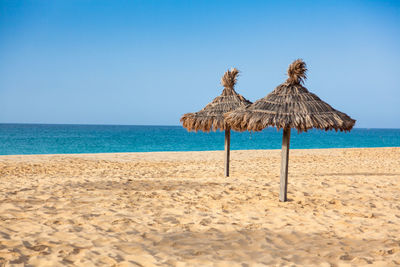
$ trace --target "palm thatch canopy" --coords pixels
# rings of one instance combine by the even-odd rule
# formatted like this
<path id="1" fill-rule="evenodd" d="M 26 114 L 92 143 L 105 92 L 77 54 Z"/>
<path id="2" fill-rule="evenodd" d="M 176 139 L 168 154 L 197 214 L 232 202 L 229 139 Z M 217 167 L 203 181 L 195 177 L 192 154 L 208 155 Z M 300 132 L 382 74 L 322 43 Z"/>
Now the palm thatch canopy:
<path id="1" fill-rule="evenodd" d="M 217 97 L 200 111 L 193 113 L 187 113 L 182 116 L 180 120 L 184 128 L 190 131 L 196 131 L 200 130 L 208 133 L 211 130 L 216 131 L 217 129 L 221 130 L 225 130 L 229 128 L 224 119 L 224 113 L 232 111 L 238 108 L 247 106 L 252 103 L 234 90 L 239 72 L 235 67 L 230 70 L 226 71 L 221 80 L 221 83 L 224 87 L 221 95 Z"/>
<path id="2" fill-rule="evenodd" d="M 298 58 L 288 67 L 288 74 L 289 78 L 282 84 L 276 87 L 274 91 L 245 108 L 241 108 L 229 113 L 225 115 L 226 122 L 230 125 L 232 129 L 239 131 L 260 131 L 269 126 L 273 126 L 286 129 L 294 128 L 301 132 L 313 128 L 324 129 L 322 130 L 350 131 L 355 124 L 355 120 L 351 118 L 346 114 L 336 110 L 328 104 L 302 86 L 306 77 L 307 68 L 305 62 Z"/>

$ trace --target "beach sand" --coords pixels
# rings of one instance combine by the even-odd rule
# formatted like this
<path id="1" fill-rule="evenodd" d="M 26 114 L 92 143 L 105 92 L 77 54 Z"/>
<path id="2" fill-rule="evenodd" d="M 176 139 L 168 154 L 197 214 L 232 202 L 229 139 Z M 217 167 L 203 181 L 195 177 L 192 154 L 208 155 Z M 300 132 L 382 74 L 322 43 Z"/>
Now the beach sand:
<path id="1" fill-rule="evenodd" d="M 280 163 L 280 150 L 231 151 L 231 178 L 223 177 L 223 151 L 54 155 L 0 156 L 0 265 L 67 266 L 290 266 L 395 266 L 400 264 L 400 148 L 290 150 L 288 203 L 278 202 Z"/>

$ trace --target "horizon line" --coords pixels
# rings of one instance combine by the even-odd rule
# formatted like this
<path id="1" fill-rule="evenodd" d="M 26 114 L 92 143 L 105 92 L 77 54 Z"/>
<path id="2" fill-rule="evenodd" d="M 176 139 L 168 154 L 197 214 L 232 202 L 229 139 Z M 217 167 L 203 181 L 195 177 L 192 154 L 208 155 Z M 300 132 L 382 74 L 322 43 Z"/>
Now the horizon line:
<path id="1" fill-rule="evenodd" d="M 18 123 L 10 122 L 4 122 L 6 123 L 0 122 L 0 125 L 8 124 L 10 125 L 14 124 L 19 125 L 60 125 L 81 126 L 142 126 L 147 127 L 151 126 L 158 127 L 182 127 L 183 129 L 183 126 L 179 124 L 171 125 L 167 125 L 147 124 L 103 124 L 91 123 L 87 124 L 79 123 L 22 123 L 16 122 Z M 388 130 L 392 129 L 396 130 L 400 129 L 400 128 L 384 127 L 380 128 L 374 127 L 355 127 L 352 129 L 388 129 Z M 269 126 L 271 127 L 266 127 L 265 129 L 271 128 L 275 128 L 277 127 Z M 321 130 L 323 129 L 312 128 L 317 130 Z"/>

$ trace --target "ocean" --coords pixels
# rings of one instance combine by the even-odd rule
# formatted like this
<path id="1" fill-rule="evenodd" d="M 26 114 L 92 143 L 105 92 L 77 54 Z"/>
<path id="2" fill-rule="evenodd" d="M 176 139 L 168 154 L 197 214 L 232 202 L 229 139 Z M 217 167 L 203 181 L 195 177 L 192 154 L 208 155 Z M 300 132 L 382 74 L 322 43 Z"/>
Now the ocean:
<path id="1" fill-rule="evenodd" d="M 196 133 L 186 131 L 182 126 L 138 126 L 116 125 L 70 125 L 48 124 L 0 124 L 0 155 L 37 154 L 100 153 L 133 152 L 178 151 L 193 151 L 224 150 L 224 132 Z M 292 129 L 291 142 L 291 148 L 296 149 L 378 147 L 400 147 L 400 129 L 369 129 L 355 128 L 349 133 L 331 131 L 311 130 L 306 133 L 298 133 Z M 246 132 L 241 133 L 232 131 L 231 136 L 231 150 L 264 149 L 281 149 L 282 131 L 278 131 L 274 128 L 268 128 L 263 131 L 254 133 Z"/>

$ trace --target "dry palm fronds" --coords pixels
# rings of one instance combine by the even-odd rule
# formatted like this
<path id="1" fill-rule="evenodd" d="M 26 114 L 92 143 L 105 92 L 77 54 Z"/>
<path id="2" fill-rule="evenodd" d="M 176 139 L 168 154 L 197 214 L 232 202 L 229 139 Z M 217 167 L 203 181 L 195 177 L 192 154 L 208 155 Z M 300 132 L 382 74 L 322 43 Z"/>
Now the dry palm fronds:
<path id="1" fill-rule="evenodd" d="M 291 64 L 290 65 L 288 69 L 288 75 L 289 77 L 286 82 L 289 84 L 298 84 L 302 83 L 303 84 L 307 77 L 306 76 L 306 72 L 307 70 L 305 62 L 301 59 L 297 59 Z"/>
<path id="2" fill-rule="evenodd" d="M 225 87 L 221 95 L 217 97 L 210 103 L 200 111 L 193 113 L 187 113 L 182 116 L 180 120 L 184 128 L 190 131 L 196 131 L 201 130 L 207 132 L 211 130 L 217 131 L 217 129 L 222 130 L 229 129 L 224 119 L 224 113 L 235 110 L 240 107 L 244 107 L 252 103 L 246 99 L 241 95 L 237 93 L 234 89 L 239 71 L 233 67 L 231 70 L 226 71 L 221 80 L 221 84 Z"/>
<path id="3" fill-rule="evenodd" d="M 350 131 L 356 122 L 346 114 L 336 110 L 322 100 L 316 95 L 310 92 L 300 84 L 306 79 L 306 64 L 301 60 L 295 60 L 289 67 L 288 71 L 289 77 L 286 82 L 280 85 L 272 92 L 265 97 L 246 107 L 238 109 L 225 115 L 225 119 L 232 129 L 239 131 L 260 131 L 269 126 L 274 126 L 278 128 L 295 128 L 300 132 L 313 128 L 328 130 Z"/>
<path id="4" fill-rule="evenodd" d="M 221 79 L 221 84 L 226 88 L 231 88 L 233 89 L 237 81 L 237 77 L 240 71 L 235 68 L 231 68 L 231 70 L 227 70 Z"/>

